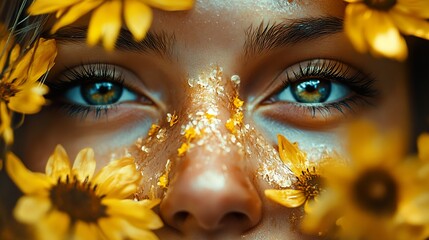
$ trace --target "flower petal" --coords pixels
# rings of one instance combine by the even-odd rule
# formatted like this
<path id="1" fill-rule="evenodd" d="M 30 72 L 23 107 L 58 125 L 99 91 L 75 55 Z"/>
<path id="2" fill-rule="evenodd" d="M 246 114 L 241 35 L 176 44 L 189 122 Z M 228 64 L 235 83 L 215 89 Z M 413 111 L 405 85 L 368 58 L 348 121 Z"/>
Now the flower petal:
<path id="1" fill-rule="evenodd" d="M 125 238 L 125 235 L 127 235 L 128 229 L 122 227 L 123 223 L 123 219 L 122 219 L 118 217 L 109 217 L 107 218 L 102 218 L 98 220 L 98 224 L 104 236 L 109 236 L 109 240 L 121 240 Z"/>
<path id="2" fill-rule="evenodd" d="M 30 224 L 34 224 L 40 221 L 47 214 L 51 207 L 51 203 L 48 197 L 34 196 L 22 196 L 18 201 L 14 209 L 13 213 L 15 218 L 19 221 L 23 223 Z"/>
<path id="3" fill-rule="evenodd" d="M 408 54 L 406 42 L 401 35 L 388 14 L 384 13 L 380 13 L 376 11 L 372 11 L 365 23 L 364 33 L 367 38 L 368 43 L 373 54 L 390 58 L 396 59 L 402 61 L 406 59 Z"/>
<path id="4" fill-rule="evenodd" d="M 141 178 L 141 174 L 137 170 L 133 158 L 126 157 L 119 160 L 113 161 L 101 169 L 94 177 L 92 181 L 93 183 L 98 185 L 97 190 L 97 195 L 105 195 L 109 198 L 110 197 L 119 198 L 119 199 L 128 197 L 135 192 L 139 182 Z"/>
<path id="5" fill-rule="evenodd" d="M 92 180 L 91 179 L 94 173 L 96 166 L 96 162 L 94 158 L 94 151 L 90 148 L 85 148 L 80 151 L 77 156 L 74 162 L 72 170 L 72 174 L 77 177 L 78 180 L 83 181 L 88 177 L 88 180 Z"/>
<path id="6" fill-rule="evenodd" d="M 54 210 L 50 211 L 48 215 L 38 223 L 35 226 L 36 233 L 38 237 L 37 239 L 66 239 L 67 233 L 69 232 L 70 220 L 68 215 L 58 211 Z"/>
<path id="7" fill-rule="evenodd" d="M 400 217 L 404 218 L 405 222 L 409 224 L 420 225 L 426 224 L 429 220 L 429 194 L 427 193 L 425 194 L 421 194 L 417 197 L 406 203 L 401 206 L 399 211 L 400 213 Z"/>
<path id="8" fill-rule="evenodd" d="M 95 8 L 103 2 L 103 0 L 94 0 L 90 1 L 83 1 L 71 7 L 70 8 L 66 13 L 62 15 L 61 19 L 55 23 L 51 29 L 51 33 L 54 33 L 59 29 L 70 24 L 71 24 L 81 17 L 86 14 L 90 11 Z"/>
<path id="9" fill-rule="evenodd" d="M 429 135 L 428 133 L 424 133 L 419 136 L 417 142 L 418 149 L 418 153 L 419 159 L 425 161 L 425 162 L 429 162 Z"/>
<path id="10" fill-rule="evenodd" d="M 67 154 L 65 150 L 61 145 L 57 145 L 53 153 L 48 160 L 46 167 L 46 174 L 51 177 L 54 181 L 56 181 L 61 178 L 61 179 L 65 179 L 66 175 L 70 175 L 70 162 Z"/>
<path id="11" fill-rule="evenodd" d="M 265 196 L 270 199 L 289 208 L 293 208 L 301 206 L 306 200 L 306 198 L 304 194 L 301 190 L 289 189 L 280 190 L 272 189 L 269 189 L 265 190 Z"/>
<path id="12" fill-rule="evenodd" d="M 57 53 L 56 45 L 56 41 L 53 39 L 47 40 L 40 38 L 38 42 L 20 59 L 19 58 L 17 64 L 9 79 L 17 79 L 16 85 L 20 85 L 26 83 L 32 83 L 36 81 L 44 74 L 53 67 L 55 58 Z"/>
<path id="13" fill-rule="evenodd" d="M 20 160 L 12 153 L 8 153 L 6 157 L 6 169 L 9 176 L 24 194 L 36 194 L 40 195 L 46 193 L 49 188 L 51 187 L 52 183 L 49 178 L 45 175 L 40 173 L 34 173 L 28 170 Z"/>
<path id="14" fill-rule="evenodd" d="M 194 0 L 173 0 L 175 1 L 169 0 L 143 0 L 143 2 L 152 7 L 158 8 L 166 11 L 170 11 L 187 10 L 192 8 L 194 4 Z"/>
<path id="15" fill-rule="evenodd" d="M 11 114 L 8 110 L 5 102 L 0 102 L 0 122 L 1 120 L 0 129 L 0 134 L 4 135 L 3 136 L 4 142 L 5 140 L 6 145 L 11 145 L 13 142 L 14 138 L 13 131 L 11 127 Z"/>
<path id="16" fill-rule="evenodd" d="M 358 52 L 364 53 L 367 52 L 368 48 L 363 32 L 364 24 L 364 20 L 368 14 L 369 10 L 365 4 L 351 4 L 347 6 L 344 21 L 344 29 L 351 42 Z"/>
<path id="17" fill-rule="evenodd" d="M 407 35 L 412 35 L 429 40 L 429 22 L 425 21 L 424 19 L 420 19 L 409 15 L 403 14 L 402 12 L 393 10 L 392 11 L 390 15 L 396 26 L 399 28 L 400 32 L 401 32 Z"/>
<path id="18" fill-rule="evenodd" d="M 80 221 L 77 221 L 75 224 L 75 230 L 73 238 L 74 240 L 78 240 L 97 239 L 102 239 L 100 235 L 96 226 L 97 225 L 91 224 L 93 223 L 88 223 Z"/>
<path id="19" fill-rule="evenodd" d="M 300 150 L 296 145 L 291 143 L 283 136 L 279 134 L 278 137 L 279 153 L 282 160 L 292 171 L 296 176 L 300 176 L 302 173 L 302 171 L 306 169 L 306 164 L 305 166 L 306 158 L 305 153 Z"/>
<path id="20" fill-rule="evenodd" d="M 125 3 L 124 16 L 126 24 L 136 41 L 140 41 L 144 38 L 146 34 L 149 29 L 152 22 L 152 10 L 145 4 L 138 0 L 126 0 Z"/>
<path id="21" fill-rule="evenodd" d="M 155 234 L 150 231 L 143 229 L 138 228 L 132 225 L 124 219 L 115 217 L 110 217 L 108 218 L 104 218 L 99 220 L 99 225 L 105 236 L 109 236 L 109 240 L 117 240 L 128 239 L 137 240 L 141 239 L 150 240 L 158 240 L 158 238 Z"/>
<path id="22" fill-rule="evenodd" d="M 33 2 L 33 4 L 29 7 L 28 12 L 32 15 L 37 15 L 41 14 L 50 13 L 61 9 L 75 4 L 83 0 L 63 0 L 59 1 L 45 0 L 37 0 Z"/>
<path id="23" fill-rule="evenodd" d="M 107 206 L 107 214 L 110 216 L 121 217 L 128 221 L 133 225 L 140 228 L 149 229 L 157 229 L 163 226 L 163 224 L 159 216 L 153 211 L 137 201 L 132 200 L 128 199 L 121 200 L 115 199 L 103 199 L 102 203 Z"/>
<path id="24" fill-rule="evenodd" d="M 429 1 L 423 0 L 398 0 L 398 2 L 396 5 L 394 10 L 399 10 L 412 16 L 419 18 L 429 18 Z"/>
<path id="25" fill-rule="evenodd" d="M 48 92 L 48 86 L 35 82 L 28 85 L 21 91 L 14 96 L 10 98 L 10 102 L 8 103 L 8 107 L 13 111 L 25 114 L 34 114 L 40 111 L 42 107 L 46 101 L 43 96 Z"/>
<path id="26" fill-rule="evenodd" d="M 113 50 L 115 46 L 116 40 L 119 34 L 121 26 L 121 12 L 122 2 L 118 0 L 114 0 L 112 1 L 108 1 L 103 3 L 99 8 L 95 10 L 93 14 L 89 25 L 87 43 L 92 46 L 98 43 L 101 38 L 105 49 L 109 50 Z"/>
<path id="27" fill-rule="evenodd" d="M 355 161 L 360 163 L 365 166 L 369 166 L 377 164 L 382 158 L 383 154 L 383 150 L 382 143 L 380 139 L 379 133 L 376 128 L 372 123 L 365 121 L 360 121 L 354 123 L 349 126 L 348 131 L 348 151 L 352 157 Z"/>

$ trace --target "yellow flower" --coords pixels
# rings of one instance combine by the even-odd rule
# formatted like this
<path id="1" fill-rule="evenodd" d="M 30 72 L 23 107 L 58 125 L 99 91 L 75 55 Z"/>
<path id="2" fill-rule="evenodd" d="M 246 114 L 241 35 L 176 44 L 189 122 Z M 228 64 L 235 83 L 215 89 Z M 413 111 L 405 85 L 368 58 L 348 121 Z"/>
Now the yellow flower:
<path id="1" fill-rule="evenodd" d="M 307 160 L 306 154 L 299 149 L 296 143 L 292 144 L 282 135 L 278 135 L 279 152 L 281 160 L 286 164 L 296 177 L 296 180 L 293 184 L 293 189 L 269 189 L 265 190 L 265 196 L 272 200 L 289 208 L 293 208 L 301 206 L 305 204 L 304 208 L 306 212 L 310 211 L 308 203 L 317 198 L 323 189 L 323 178 L 316 167 Z"/>
<path id="2" fill-rule="evenodd" d="M 34 226 L 36 236 L 41 239 L 158 239 L 149 229 L 156 229 L 162 226 L 161 219 L 151 210 L 160 200 L 150 200 L 136 201 L 126 198 L 135 192 L 141 177 L 140 173 L 136 169 L 133 158 L 124 158 L 111 162 L 93 177 L 96 164 L 93 150 L 88 148 L 81 150 L 78 154 L 71 169 L 69 159 L 63 147 L 57 146 L 54 152 L 49 159 L 46 166 L 46 174 L 30 172 L 17 157 L 11 153 L 7 153 L 6 167 L 8 174 L 24 194 L 18 201 L 14 211 L 14 216 L 19 221 Z"/>
<path id="3" fill-rule="evenodd" d="M 142 40 L 145 36 L 152 22 L 152 11 L 150 7 L 158 8 L 163 10 L 170 11 L 186 10 L 192 8 L 194 0 L 60 0 L 35 0 L 29 9 L 29 14 L 34 15 L 52 13 L 56 13 L 58 20 L 52 27 L 51 32 L 55 32 L 59 29 L 63 27 L 71 24 L 86 14 L 92 11 L 92 16 L 89 25 L 87 41 L 89 45 L 95 45 L 101 40 L 107 50 L 113 50 L 122 25 L 122 18 L 124 19 L 127 27 L 132 34 L 136 41 Z"/>
<path id="4" fill-rule="evenodd" d="M 9 145 L 13 143 L 14 138 L 13 131 L 11 127 L 11 114 L 8 110 L 5 103 L 4 102 L 0 102 L 0 117 L 1 121 L 0 126 L 0 133 L 1 133 L 6 144 Z"/>
<path id="5" fill-rule="evenodd" d="M 45 85 L 37 81 L 53 67 L 56 54 L 56 47 L 55 40 L 50 40 L 40 39 L 20 58 L 20 45 L 14 45 L 12 38 L 8 39 L 8 33 L 0 41 L 0 49 L 3 53 L 0 57 L 0 68 L 1 72 L 0 89 L 0 99 L 2 106 L 0 115 L 1 119 L 0 134 L 2 134 L 7 144 L 13 143 L 13 133 L 10 127 L 10 122 L 11 114 L 7 109 L 24 114 L 33 114 L 38 112 L 45 103 L 43 95 L 47 93 L 48 89 Z M 6 103 L 8 109 L 4 108 Z"/>
<path id="6" fill-rule="evenodd" d="M 360 122 L 353 125 L 350 130 L 349 151 L 352 162 L 349 166 L 337 166 L 325 174 L 327 193 L 320 196 L 319 201 L 314 203 L 310 206 L 313 211 L 305 217 L 302 226 L 305 231 L 313 233 L 336 231 L 336 236 L 341 239 L 421 239 L 423 231 L 429 223 L 429 207 L 428 176 L 424 181 L 417 175 L 418 171 L 423 165 L 417 161 L 403 161 L 404 151 L 404 143 L 401 137 L 397 132 L 379 133 L 375 127 L 367 122 Z"/>
<path id="7" fill-rule="evenodd" d="M 365 52 L 369 51 L 378 56 L 382 56 L 399 60 L 403 60 L 408 56 L 406 43 L 400 33 L 417 36 L 422 38 L 429 39 L 429 23 L 423 20 L 429 18 L 429 1 L 425 0 L 343 0 L 349 3 L 346 9 L 345 22 L 344 21 L 345 31 L 351 41 L 358 51 Z"/>

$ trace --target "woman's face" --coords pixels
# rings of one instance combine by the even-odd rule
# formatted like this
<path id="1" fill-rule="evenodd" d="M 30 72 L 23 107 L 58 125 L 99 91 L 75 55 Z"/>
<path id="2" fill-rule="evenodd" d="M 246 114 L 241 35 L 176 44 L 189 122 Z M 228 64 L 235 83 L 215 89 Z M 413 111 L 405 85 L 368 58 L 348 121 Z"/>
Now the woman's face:
<path id="1" fill-rule="evenodd" d="M 342 152 L 341 131 L 348 121 L 362 116 L 371 119 L 385 128 L 400 127 L 406 133 L 407 121 L 406 75 L 402 64 L 356 53 L 341 29 L 345 3 L 340 0 L 216 0 L 198 0 L 190 12 L 155 12 L 153 24 L 146 39 L 140 43 L 135 43 L 125 29 L 114 52 L 107 52 L 101 47 L 88 47 L 85 43 L 87 21 L 79 21 L 70 28 L 60 30 L 54 37 L 58 39 L 59 51 L 56 64 L 46 83 L 50 86 L 49 103 L 38 115 L 26 116 L 24 125 L 17 132 L 16 151 L 31 169 L 42 171 L 56 144 L 62 144 L 72 158 L 84 147 L 94 148 L 99 169 L 115 158 L 126 155 L 133 155 L 143 175 L 141 187 L 136 195 L 140 198 L 155 196 L 163 199 L 158 210 L 166 225 L 157 233 L 161 239 L 303 239 L 298 227 L 302 209 L 290 210 L 267 200 L 262 192 L 269 188 L 289 187 L 294 177 L 277 156 L 277 133 L 300 145 L 312 162 L 331 152 Z M 162 175 L 168 175 L 169 185 L 165 189 L 158 184 Z"/>

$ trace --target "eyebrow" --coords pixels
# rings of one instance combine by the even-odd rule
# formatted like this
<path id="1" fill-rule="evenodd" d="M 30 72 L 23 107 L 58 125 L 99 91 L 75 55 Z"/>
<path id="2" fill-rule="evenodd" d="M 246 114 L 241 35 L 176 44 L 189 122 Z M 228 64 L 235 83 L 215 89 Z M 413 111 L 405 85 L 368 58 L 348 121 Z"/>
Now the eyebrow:
<path id="1" fill-rule="evenodd" d="M 173 54 L 173 46 L 175 45 L 176 39 L 174 34 L 169 34 L 163 31 L 159 32 L 151 32 L 150 30 L 142 41 L 135 41 L 129 31 L 125 29 L 121 29 L 121 30 L 115 45 L 115 48 L 120 51 L 124 51 L 142 53 L 154 53 L 165 57 L 172 58 Z M 68 28 L 61 29 L 57 32 L 53 34 L 48 35 L 49 38 L 53 38 L 60 42 L 71 43 L 80 43 L 85 42 L 88 28 L 84 27 L 66 27 Z"/>
<path id="2" fill-rule="evenodd" d="M 257 27 L 251 26 L 246 30 L 246 40 L 244 44 L 244 49 L 245 57 L 247 58 L 253 55 L 259 54 L 273 49 L 320 38 L 337 33 L 342 31 L 343 27 L 343 20 L 335 17 L 324 17 L 320 18 L 307 18 L 292 20 L 292 22 L 270 23 L 267 24 L 263 22 Z"/>

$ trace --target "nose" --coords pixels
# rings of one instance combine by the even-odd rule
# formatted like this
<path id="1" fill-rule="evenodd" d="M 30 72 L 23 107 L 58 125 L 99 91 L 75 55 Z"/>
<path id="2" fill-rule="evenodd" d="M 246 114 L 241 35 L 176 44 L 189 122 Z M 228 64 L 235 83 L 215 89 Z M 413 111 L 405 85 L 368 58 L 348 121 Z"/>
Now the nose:
<path id="1" fill-rule="evenodd" d="M 234 153 L 228 154 L 217 155 L 215 161 L 212 155 L 208 157 L 206 152 L 197 149 L 188 155 L 183 161 L 176 174 L 164 199 L 161 204 L 160 209 L 165 222 L 171 226 L 183 232 L 187 232 L 187 229 L 199 229 L 203 231 L 232 231 L 244 232 L 257 224 L 261 217 L 261 200 L 256 190 L 250 180 L 239 166 L 230 163 L 238 160 L 238 155 Z"/>

